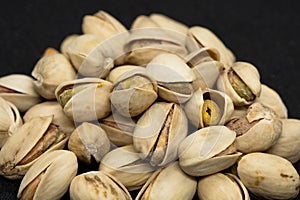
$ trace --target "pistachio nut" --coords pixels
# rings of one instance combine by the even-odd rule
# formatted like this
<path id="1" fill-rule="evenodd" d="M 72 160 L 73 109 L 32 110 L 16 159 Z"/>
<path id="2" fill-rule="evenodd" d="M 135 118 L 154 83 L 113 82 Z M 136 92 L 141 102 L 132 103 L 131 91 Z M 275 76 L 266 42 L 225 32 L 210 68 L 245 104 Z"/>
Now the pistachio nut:
<path id="1" fill-rule="evenodd" d="M 42 56 L 42 57 L 55 54 L 59 54 L 60 52 L 54 48 L 52 47 L 47 47 L 44 52 Z"/>
<path id="2" fill-rule="evenodd" d="M 33 106 L 28 110 L 26 112 L 23 117 L 24 122 L 26 122 L 32 119 L 33 118 L 41 116 L 46 116 L 53 115 L 53 118 L 52 123 L 56 125 L 61 131 L 69 135 L 74 131 L 75 127 L 74 122 L 67 117 L 64 112 L 60 104 L 56 101 L 46 101 L 41 103 L 40 103 Z"/>
<path id="3" fill-rule="evenodd" d="M 248 192 L 246 188 L 243 184 L 238 178 L 238 177 L 232 174 L 226 173 L 225 174 L 221 173 L 218 173 L 203 177 L 198 181 L 197 189 L 197 193 L 200 200 L 217 200 L 215 199 L 222 200 L 250 200 L 250 197 Z"/>
<path id="4" fill-rule="evenodd" d="M 141 153 L 142 159 L 148 160 L 152 166 L 163 166 L 177 159 L 177 149 L 179 144 L 187 135 L 188 128 L 188 124 L 187 119 L 183 110 L 178 104 L 172 103 L 161 102 L 157 102 L 152 105 L 149 109 L 147 109 L 137 122 L 136 126 L 134 130 L 133 139 L 133 144 L 136 150 Z"/>
<path id="5" fill-rule="evenodd" d="M 183 57 L 188 53 L 183 42 L 186 36 L 180 33 L 166 29 L 158 27 L 154 28 L 142 28 L 132 29 L 130 36 L 127 42 L 124 47 L 126 52 L 128 52 L 127 58 L 127 63 L 137 65 L 141 65 L 141 66 L 145 65 L 151 61 L 155 57 L 160 54 L 165 53 L 169 53 L 174 54 L 178 56 Z"/>
<path id="6" fill-rule="evenodd" d="M 252 64 L 245 62 L 235 62 L 231 68 L 223 68 L 220 73 L 220 76 L 217 82 L 217 86 L 218 90 L 222 91 L 229 95 L 232 99 L 234 105 L 238 106 L 249 105 L 254 102 L 254 101 L 260 94 L 261 89 L 260 76 L 258 71 Z"/>
<path id="7" fill-rule="evenodd" d="M 114 88 L 110 97 L 111 104 L 121 115 L 129 117 L 134 117 L 139 115 L 147 109 L 158 97 L 157 92 L 157 86 L 156 81 L 147 75 L 145 67 L 138 67 L 131 70 L 129 70 L 118 78 L 118 81 L 114 84 Z"/>
<path id="8" fill-rule="evenodd" d="M 65 113 L 69 118 L 77 122 L 90 121 L 100 119 L 105 117 L 109 115 L 111 111 L 111 107 L 109 97 L 113 88 L 112 83 L 101 79 L 95 78 L 81 78 L 83 79 L 78 79 L 61 83 L 57 88 L 55 92 L 56 97 L 58 101 L 62 106 Z"/>
<path id="9" fill-rule="evenodd" d="M 35 91 L 34 86 L 34 79 L 33 79 L 29 76 L 21 74 L 10 74 L 12 75 L 7 75 L 0 78 L 0 97 L 4 98 L 5 100 L 9 101 L 15 105 L 19 110 L 21 112 L 23 112 L 27 110 L 32 106 L 40 102 L 41 100 L 39 94 Z"/>
<path id="10" fill-rule="evenodd" d="M 290 199 L 294 198 L 298 195 L 300 182 L 299 175 L 293 165 L 287 160 L 279 156 L 274 155 L 260 152 L 250 153 L 242 157 L 238 164 L 237 171 L 238 175 L 242 182 L 247 188 L 251 192 L 255 195 L 262 198 L 267 199 Z"/>
<path id="11" fill-rule="evenodd" d="M 75 38 L 79 37 L 79 35 L 77 34 L 73 34 L 66 36 L 62 41 L 60 45 L 60 51 L 69 61 L 70 59 L 68 54 L 67 54 L 69 46 Z"/>
<path id="12" fill-rule="evenodd" d="M 285 158 L 290 161 L 290 162 L 295 163 L 300 160 L 300 144 L 299 146 L 300 140 L 300 136 L 299 138 L 300 132 L 300 120 L 298 119 L 280 119 L 280 120 L 282 124 L 282 131 L 280 136 L 276 143 L 270 147 L 267 151 L 267 153 L 274 154 L 282 157 Z"/>
<path id="13" fill-rule="evenodd" d="M 204 176 L 216 173 L 225 169 L 233 165 L 238 159 L 241 155 L 241 153 L 236 151 L 234 142 L 236 137 L 236 133 L 230 130 L 224 126 L 210 126 L 198 130 L 186 137 L 180 144 L 178 149 L 179 159 L 179 164 L 183 171 L 192 176 Z"/>
<path id="14" fill-rule="evenodd" d="M 106 39 L 110 38 L 115 35 L 120 33 L 127 32 L 127 29 L 116 19 L 108 13 L 102 10 L 99 11 L 93 15 L 88 15 L 84 16 L 82 24 L 82 32 L 85 34 L 89 34 L 96 35 L 102 38 Z"/>
<path id="15" fill-rule="evenodd" d="M 98 163 L 99 163 L 105 154 L 109 152 L 110 148 L 110 142 L 104 130 L 100 127 L 96 125 L 87 122 L 83 122 L 82 124 L 77 127 L 71 135 L 68 142 L 68 149 L 76 154 L 77 158 L 81 161 L 86 164 L 91 164 L 92 160 L 92 157 Z"/>
<path id="16" fill-rule="evenodd" d="M 37 92 L 43 97 L 50 100 L 55 98 L 55 90 L 58 85 L 63 82 L 68 81 L 75 79 L 76 73 L 75 75 L 75 71 L 70 63 L 64 55 L 59 53 L 55 53 L 53 54 L 47 55 L 40 58 L 34 67 L 34 68 L 31 74 L 36 80 L 35 82 L 34 80 L 34 85 Z"/>
<path id="17" fill-rule="evenodd" d="M 20 115 L 19 111 L 13 104 L 8 101 L 7 101 L 0 97 L 0 150 L 10 136 L 14 134 L 19 127 L 22 126 L 23 122 L 23 121 Z"/>
<path id="18" fill-rule="evenodd" d="M 45 153 L 58 149 L 62 149 L 65 145 L 68 138 L 64 133 L 59 131 L 58 127 L 51 123 L 54 116 L 47 116 L 45 117 L 36 117 L 25 123 L 11 136 L 3 146 L 0 152 L 0 175 L 1 175 L 9 179 L 20 179 L 27 171 L 38 158 Z"/>
<path id="19" fill-rule="evenodd" d="M 268 107 L 275 111 L 276 114 L 281 118 L 286 118 L 288 117 L 288 113 L 287 108 L 284 103 L 279 94 L 273 89 L 264 84 L 262 84 L 261 87 L 261 91 L 260 96 L 257 97 L 255 101 L 260 103 L 267 107 Z"/>
<path id="20" fill-rule="evenodd" d="M 130 118 L 120 115 L 116 112 L 114 112 L 114 113 L 107 117 L 100 120 L 99 119 L 99 124 L 105 131 L 109 139 L 114 145 L 118 146 L 122 146 L 126 145 L 133 144 L 133 134 L 136 122 L 136 118 Z"/>
<path id="21" fill-rule="evenodd" d="M 69 191 L 71 200 L 81 200 L 86 199 L 93 200 L 104 199 L 111 200 L 109 199 L 128 200 L 132 200 L 131 196 L 123 184 L 122 184 L 115 178 L 111 175 L 105 172 L 101 171 L 92 171 L 78 175 L 72 180 Z"/>
<path id="22" fill-rule="evenodd" d="M 17 197 L 23 200 L 33 200 L 46 199 L 44 200 L 60 199 L 67 191 L 72 180 L 76 176 L 78 166 L 76 156 L 72 152 L 64 150 L 56 150 L 45 154 L 35 163 L 30 168 L 23 178 L 19 188 Z"/>
<path id="23" fill-rule="evenodd" d="M 218 91 L 217 90 L 207 89 L 203 91 L 199 88 L 193 95 L 190 100 L 187 101 L 184 107 L 185 112 L 190 121 L 194 126 L 198 128 L 202 128 L 207 126 L 225 124 L 229 119 L 234 109 L 232 101 L 226 94 Z"/>
<path id="24" fill-rule="evenodd" d="M 231 64 L 235 62 L 235 57 L 231 50 L 228 49 L 224 44 L 213 32 L 208 29 L 204 27 L 196 26 L 194 26 L 189 29 L 188 34 L 189 38 L 187 40 L 187 47 L 191 53 L 201 48 L 206 47 L 214 48 L 218 50 L 220 54 L 220 62 L 226 65 L 233 65 Z"/>
<path id="25" fill-rule="evenodd" d="M 152 77 L 156 80 L 158 87 L 158 93 L 161 98 L 167 101 L 178 103 L 182 103 L 187 101 L 192 95 L 194 91 L 192 84 L 195 78 L 194 74 L 191 68 L 179 57 L 173 54 L 160 54 L 154 58 L 151 62 L 147 64 L 146 68 L 146 72 Z"/>
<path id="26" fill-rule="evenodd" d="M 153 173 L 155 169 L 148 163 L 140 158 L 139 153 L 137 153 L 132 145 L 128 145 L 121 147 L 117 148 L 107 153 L 101 161 L 99 168 L 100 171 L 104 171 L 110 174 L 116 178 L 130 191 L 134 190 L 139 189 L 145 184 L 148 179 Z"/>
<path id="27" fill-rule="evenodd" d="M 180 168 L 178 162 L 174 162 L 169 165 L 156 171 L 148 180 L 139 192 L 135 200 L 146 200 L 157 199 L 172 200 L 176 199 L 185 200 L 192 200 L 196 192 L 197 182 L 195 178 L 188 175 L 183 172 Z M 181 185 L 182 187 L 178 186 Z"/>
<path id="28" fill-rule="evenodd" d="M 127 72 L 137 68 L 140 68 L 140 66 L 132 65 L 120 65 L 122 66 L 117 66 L 112 69 L 109 73 L 109 74 L 106 78 L 106 80 L 114 84 L 116 84 L 120 77 Z"/>
<path id="29" fill-rule="evenodd" d="M 273 111 L 259 103 L 254 103 L 248 107 L 246 114 L 241 117 L 230 120 L 226 125 L 230 129 L 235 131 L 237 135 L 236 142 L 236 146 L 238 150 L 244 153 L 248 153 L 258 151 L 265 151 L 277 142 L 281 134 L 282 130 L 282 126 L 281 122 Z"/>

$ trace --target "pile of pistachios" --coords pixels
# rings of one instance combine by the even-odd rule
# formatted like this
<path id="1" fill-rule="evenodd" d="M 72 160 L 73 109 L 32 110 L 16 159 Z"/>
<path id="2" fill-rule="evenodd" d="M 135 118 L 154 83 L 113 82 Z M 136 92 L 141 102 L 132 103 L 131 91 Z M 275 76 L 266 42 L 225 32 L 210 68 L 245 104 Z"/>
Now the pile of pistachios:
<path id="1" fill-rule="evenodd" d="M 60 49 L 48 48 L 34 66 L 31 75 L 11 74 L 0 78 L 0 175 L 10 179 L 22 180 L 16 197 L 24 200 L 57 199 L 68 196 L 73 200 L 117 199 L 124 200 L 137 199 L 189 200 L 193 199 L 210 200 L 226 199 L 239 200 L 248 200 L 253 196 L 266 199 L 290 199 L 298 197 L 300 181 L 299 175 L 293 164 L 300 160 L 300 120 L 288 118 L 287 109 L 278 93 L 266 85 L 261 83 L 258 69 L 250 62 L 236 61 L 234 55 L 214 33 L 204 27 L 198 26 L 189 27 L 166 16 L 154 13 L 148 16 L 138 16 L 128 30 L 118 20 L 103 10 L 91 15 L 85 15 L 82 21 L 82 33 L 70 35 L 63 39 Z M 79 172 L 78 166 L 95 166 L 93 171 Z"/>

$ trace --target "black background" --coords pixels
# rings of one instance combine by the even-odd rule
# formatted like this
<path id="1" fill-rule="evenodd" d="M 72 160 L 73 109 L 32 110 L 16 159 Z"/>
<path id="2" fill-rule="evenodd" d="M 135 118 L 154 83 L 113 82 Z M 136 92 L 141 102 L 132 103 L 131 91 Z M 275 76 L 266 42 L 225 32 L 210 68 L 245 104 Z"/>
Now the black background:
<path id="1" fill-rule="evenodd" d="M 289 111 L 289 118 L 300 118 L 300 107 L 299 94 L 300 78 L 299 53 L 300 19 L 299 15 L 300 7 L 296 0 L 282 1 L 261 1 L 257 0 L 247 1 L 230 0 L 226 1 L 208 0 L 204 1 L 198 0 L 171 1 L 129 0 L 125 1 L 115 0 L 39 0 L 21 1 L 9 0 L 0 6 L 0 76 L 12 73 L 24 73 L 29 75 L 37 61 L 47 47 L 59 48 L 61 41 L 68 35 L 75 33 L 80 34 L 82 17 L 87 14 L 92 14 L 100 10 L 105 10 L 118 19 L 128 28 L 135 17 L 142 14 L 147 15 L 154 12 L 164 14 L 189 26 L 198 25 L 204 26 L 210 29 L 223 40 L 226 45 L 235 53 L 237 60 L 252 62 L 259 70 L 261 77 L 261 81 L 276 90 L 282 97 Z M 17 190 L 19 185 L 19 181 L 9 181 L 0 177 L 0 199 L 16 199 Z M 300 170 L 300 163 L 295 166 Z"/>

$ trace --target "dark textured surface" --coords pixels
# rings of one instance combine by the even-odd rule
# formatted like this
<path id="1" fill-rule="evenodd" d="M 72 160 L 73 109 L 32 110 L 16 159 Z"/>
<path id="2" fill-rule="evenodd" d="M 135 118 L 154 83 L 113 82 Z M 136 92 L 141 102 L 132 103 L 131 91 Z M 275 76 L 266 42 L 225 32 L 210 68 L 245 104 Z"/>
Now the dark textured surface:
<path id="1" fill-rule="evenodd" d="M 45 49 L 50 46 L 58 48 L 65 36 L 74 33 L 81 33 L 81 27 L 82 17 L 87 14 L 92 14 L 101 9 L 110 13 L 121 21 L 128 28 L 137 15 L 156 12 L 165 14 L 190 26 L 199 25 L 207 27 L 217 34 L 235 54 L 238 60 L 248 61 L 256 65 L 260 73 L 262 82 L 275 89 L 282 97 L 288 108 L 290 118 L 300 118 L 300 110 L 299 91 L 300 81 L 299 77 L 300 71 L 299 64 L 300 8 L 296 0 L 282 1 L 240 1 L 236 0 L 226 1 L 210 1 L 188 0 L 176 2 L 169 1 L 130 0 L 126 1 L 112 0 L 62 0 L 38 0 L 22 1 L 10 0 L 0 6 L 0 48 L 0 76 L 12 73 L 30 73 L 34 65 Z M 0 176 L 0 199 L 16 199 L 19 181 L 8 181 Z M 298 171 L 300 168 L 300 164 L 297 164 Z"/>

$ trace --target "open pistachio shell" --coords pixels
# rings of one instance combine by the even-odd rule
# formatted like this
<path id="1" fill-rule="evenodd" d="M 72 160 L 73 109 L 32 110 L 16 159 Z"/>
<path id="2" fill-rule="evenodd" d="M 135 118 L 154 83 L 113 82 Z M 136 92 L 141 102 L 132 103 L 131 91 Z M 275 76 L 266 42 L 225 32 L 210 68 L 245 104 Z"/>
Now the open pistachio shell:
<path id="1" fill-rule="evenodd" d="M 179 164 L 182 169 L 188 174 L 194 176 L 203 176 L 212 174 L 218 172 L 227 168 L 233 165 L 238 159 L 241 155 L 241 153 L 237 152 L 234 147 L 234 143 L 236 136 L 235 132 L 230 130 L 224 126 L 208 126 L 210 127 L 203 128 L 191 134 L 182 141 L 178 149 L 179 159 Z"/>
<path id="2" fill-rule="evenodd" d="M 113 106 L 121 115 L 129 117 L 134 117 L 139 115 L 147 109 L 158 97 L 157 92 L 157 82 L 147 75 L 146 68 L 138 67 L 128 71 L 120 76 L 114 86 L 114 88 L 110 97 L 111 103 Z"/>
<path id="3" fill-rule="evenodd" d="M 12 75 L 7 75 L 0 78 L 0 97 L 4 98 L 5 100 L 9 101 L 15 105 L 19 110 L 19 111 L 23 112 L 27 110 L 32 106 L 40 102 L 41 100 L 39 94 L 35 91 L 34 86 L 34 78 L 33 80 L 30 76 L 19 74 L 10 74 Z"/>
<path id="4" fill-rule="evenodd" d="M 198 196 L 200 200 L 217 200 L 215 199 L 222 200 L 250 200 L 250 198 L 249 194 L 247 190 L 241 181 L 235 175 L 231 174 L 215 173 L 217 174 L 210 175 L 202 178 L 198 181 L 197 190 Z"/>
<path id="5" fill-rule="evenodd" d="M 52 123 L 58 126 L 61 131 L 69 135 L 72 133 L 75 128 L 74 122 L 67 117 L 64 112 L 60 104 L 56 101 L 47 101 L 40 103 L 33 106 L 23 115 L 24 122 L 30 121 L 33 118 L 41 116 L 46 116 L 53 115 L 53 118 Z"/>
<path id="6" fill-rule="evenodd" d="M 138 68 L 141 66 L 133 65 L 120 65 L 122 66 L 118 66 L 112 69 L 109 74 L 106 78 L 106 80 L 114 84 L 116 84 L 119 79 L 123 74 L 136 68 Z"/>
<path id="7" fill-rule="evenodd" d="M 261 89 L 260 76 L 258 71 L 252 64 L 245 62 L 235 62 L 231 68 L 223 68 L 220 73 L 220 76 L 217 82 L 217 86 L 218 90 L 222 91 L 229 95 L 236 106 L 240 106 L 249 105 L 254 102 L 254 101 L 260 94 Z"/>
<path id="8" fill-rule="evenodd" d="M 113 199 L 124 200 L 132 200 L 131 196 L 123 184 L 119 182 L 116 178 L 109 174 L 103 171 L 92 171 L 78 175 L 72 180 L 69 191 L 71 200 L 80 200 L 87 199 L 92 200 L 105 199 L 109 200 Z"/>
<path id="9" fill-rule="evenodd" d="M 78 166 L 76 156 L 72 152 L 64 150 L 55 150 L 44 155 L 30 168 L 22 180 L 19 188 L 17 197 L 26 200 L 30 199 L 35 200 L 43 199 L 47 200 L 60 199 L 67 191 L 72 180 L 76 176 Z"/>
<path id="10" fill-rule="evenodd" d="M 179 57 L 173 54 L 160 54 L 154 58 L 151 62 L 147 64 L 146 68 L 146 72 L 157 81 L 158 88 L 158 92 L 159 96 L 165 100 L 172 102 L 178 103 L 182 103 L 188 100 L 192 96 L 193 92 L 192 82 L 195 80 L 195 76 L 191 68 Z"/>
<path id="11" fill-rule="evenodd" d="M 264 153 L 256 152 L 258 153 L 251 153 L 244 156 L 241 159 L 238 163 L 237 171 L 238 175 L 242 182 L 247 188 L 251 192 L 255 195 L 262 198 L 267 199 L 293 199 L 298 195 L 300 182 L 299 175 L 297 171 L 289 161 L 281 157 L 275 155 Z"/>
<path id="12" fill-rule="evenodd" d="M 37 80 L 35 81 L 34 82 L 36 91 L 43 97 L 47 99 L 55 99 L 55 93 L 54 93 L 57 86 L 61 83 L 65 81 L 69 81 L 75 79 L 76 73 L 75 75 L 75 71 L 70 63 L 67 59 L 63 54 L 55 53 L 56 54 L 52 54 L 44 56 L 37 62 L 31 74 Z"/>
<path id="13" fill-rule="evenodd" d="M 230 120 L 226 125 L 230 129 L 235 131 L 237 135 L 236 142 L 236 146 L 238 150 L 244 153 L 247 153 L 259 151 L 265 151 L 277 142 L 281 134 L 282 130 L 282 124 L 281 122 L 273 111 L 265 107 L 259 103 L 253 103 L 248 109 L 245 115 L 241 117 Z"/>
<path id="14" fill-rule="evenodd" d="M 22 126 L 23 122 L 23 121 L 20 115 L 19 111 L 13 104 L 8 101 L 7 101 L 0 97 L 0 148 L 2 147 L 10 136 L 14 134 L 19 127 Z"/>
<path id="15" fill-rule="evenodd" d="M 145 112 L 139 119 L 136 125 L 133 136 L 133 143 L 136 150 L 141 153 L 141 157 L 144 159 L 149 159 L 152 166 L 162 166 L 167 164 L 177 159 L 177 149 L 179 144 L 187 135 L 188 124 L 187 123 L 187 119 L 184 112 L 180 106 L 176 104 L 172 103 L 160 102 L 155 103 L 148 109 Z"/>
<path id="16" fill-rule="evenodd" d="M 64 82 L 58 86 L 55 92 L 57 100 L 59 101 L 62 106 L 65 113 L 69 118 L 77 122 L 90 121 L 100 119 L 105 117 L 109 115 L 111 111 L 111 107 L 109 97 L 111 93 L 113 87 L 112 83 L 101 79 L 95 78 L 84 78 L 76 80 Z"/>
<path id="17" fill-rule="evenodd" d="M 44 117 L 37 117 L 27 122 L 16 131 L 7 141 L 2 148 L 0 152 L 0 174 L 10 179 L 17 179 L 21 178 L 38 158 L 43 154 L 57 149 L 62 149 L 65 145 L 68 138 L 65 134 L 59 131 L 55 125 L 51 124 L 53 116 L 48 116 Z"/>
<path id="18" fill-rule="evenodd" d="M 295 163 L 300 160 L 300 120 L 298 119 L 280 119 L 280 120 L 282 124 L 282 131 L 280 136 L 276 143 L 269 149 L 267 151 L 268 153 L 277 155 L 287 159 L 288 160 L 293 163 Z"/>
<path id="19" fill-rule="evenodd" d="M 105 154 L 109 152 L 110 148 L 110 142 L 104 130 L 100 127 L 96 125 L 87 122 L 83 122 L 80 126 L 77 127 L 71 135 L 68 142 L 68 149 L 73 152 L 75 153 L 79 160 L 86 164 L 91 164 L 92 160 L 92 156 L 95 160 L 95 161 L 99 163 Z"/>
<path id="20" fill-rule="evenodd" d="M 235 57 L 233 54 L 224 44 L 213 32 L 208 29 L 204 27 L 196 26 L 190 28 L 188 34 L 190 38 L 187 40 L 188 44 L 187 45 L 189 50 L 192 52 L 200 48 L 205 47 L 209 47 L 214 48 L 218 50 L 220 54 L 220 60 L 223 64 L 230 65 L 235 61 Z"/>
<path id="21" fill-rule="evenodd" d="M 233 103 L 229 97 L 224 93 L 220 92 L 216 90 L 207 89 L 203 91 L 200 89 L 195 92 L 191 98 L 185 105 L 184 109 L 187 116 L 192 124 L 198 128 L 202 128 L 209 125 L 221 125 L 226 123 L 229 119 L 234 109 Z M 206 115 L 208 115 L 208 120 Z"/>
<path id="22" fill-rule="evenodd" d="M 261 91 L 260 96 L 256 98 L 255 102 L 258 102 L 264 105 L 265 106 L 270 108 L 275 111 L 276 114 L 281 118 L 286 118 L 288 117 L 288 113 L 287 108 L 284 103 L 280 96 L 276 91 L 264 84 L 262 84 L 261 87 Z"/>
<path id="23" fill-rule="evenodd" d="M 148 179 L 153 173 L 155 169 L 151 165 L 145 161 L 141 160 L 139 153 L 137 153 L 132 145 L 120 147 L 108 152 L 101 161 L 99 168 L 100 171 L 104 171 L 112 175 L 120 181 L 129 191 L 134 190 L 141 188 Z"/>
<path id="24" fill-rule="evenodd" d="M 176 199 L 187 200 L 192 200 L 194 195 L 196 191 L 197 183 L 196 179 L 184 173 L 180 168 L 178 162 L 174 162 L 164 168 L 160 169 L 153 174 L 148 180 L 139 192 L 135 200 L 148 200 L 157 199 L 172 200 Z"/>

